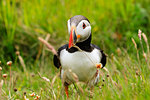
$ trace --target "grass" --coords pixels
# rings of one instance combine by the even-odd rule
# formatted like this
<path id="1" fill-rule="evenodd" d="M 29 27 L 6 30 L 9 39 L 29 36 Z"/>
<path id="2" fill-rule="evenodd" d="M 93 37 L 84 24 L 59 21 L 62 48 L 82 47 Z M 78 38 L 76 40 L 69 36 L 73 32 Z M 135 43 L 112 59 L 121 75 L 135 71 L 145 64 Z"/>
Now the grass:
<path id="1" fill-rule="evenodd" d="M 17 0 L 1 0 L 0 3 L 0 59 L 1 63 L 2 71 L 0 71 L 0 81 L 1 83 L 3 79 L 3 86 L 1 87 L 2 84 L 0 84 L 0 99 L 24 99 L 25 97 L 31 99 L 36 98 L 36 96 L 32 97 L 29 95 L 34 92 L 35 94 L 40 96 L 40 99 L 46 100 L 49 99 L 66 99 L 66 96 L 61 93 L 62 88 L 62 84 L 60 79 L 58 76 L 53 84 L 52 80 L 59 71 L 54 66 L 52 60 L 53 54 L 47 51 L 46 47 L 41 44 L 38 40 L 38 36 L 45 38 L 49 33 L 51 38 L 47 41 L 57 48 L 64 44 L 68 42 L 67 26 L 66 23 L 69 18 L 75 15 L 80 14 L 86 16 L 90 20 L 92 27 L 92 32 L 93 36 L 92 43 L 96 44 L 102 48 L 108 55 L 108 58 L 106 67 L 110 72 L 108 77 L 108 73 L 104 70 L 100 68 L 101 75 L 99 84 L 94 89 L 93 97 L 90 97 L 89 92 L 84 84 L 80 83 L 79 84 L 83 90 L 84 94 L 80 93 L 80 89 L 75 90 L 73 85 L 69 88 L 70 98 L 75 100 L 78 99 L 124 99 L 150 99 L 150 87 L 149 60 L 150 56 L 149 49 L 146 48 L 150 45 L 144 39 L 140 40 L 137 32 L 140 28 L 146 35 L 149 40 L 150 26 L 150 13 L 149 0 L 128 0 L 124 1 L 118 0 L 114 1 L 104 0 L 84 1 L 74 0 L 72 3 L 68 0 L 62 0 L 58 1 L 52 0 L 34 0 L 30 1 L 24 0 L 21 1 Z M 11 68 L 11 79 L 10 76 L 10 68 L 6 63 L 10 60 L 13 62 Z M 135 44 L 133 44 L 131 39 L 132 37 L 135 41 L 138 49 L 134 48 Z M 42 77 L 49 78 L 50 82 L 45 81 Z M 3 74 L 7 74 L 7 78 L 2 77 Z M 18 51 L 21 53 L 16 55 L 16 51 Z M 142 57 L 145 52 L 146 56 Z M 39 76 L 38 72 L 40 73 L 41 77 Z M 114 81 L 112 83 L 111 77 Z"/>
<path id="2" fill-rule="evenodd" d="M 90 98 L 95 100 L 96 99 L 145 99 L 149 99 L 150 91 L 149 84 L 150 86 L 149 70 L 150 70 L 148 65 L 146 64 L 149 63 L 150 65 L 149 61 L 150 55 L 148 55 L 148 52 L 146 53 L 147 57 L 147 62 L 146 59 L 138 59 L 129 55 L 129 53 L 124 49 L 122 50 L 118 50 L 118 54 L 116 55 L 112 55 L 108 57 L 108 62 L 106 67 L 109 71 L 109 73 L 102 69 L 100 69 L 100 80 L 99 84 L 95 87 L 93 97 L 91 98 L 89 93 L 85 85 L 81 83 L 78 84 L 82 86 L 83 91 L 83 95 L 78 87 L 77 92 L 73 85 L 70 87 L 69 91 L 70 95 L 70 99 L 86 99 Z M 66 98 L 66 96 L 62 94 L 62 86 L 60 78 L 57 76 L 56 78 L 56 73 L 60 73 L 58 72 L 60 71 L 53 67 L 51 60 L 50 62 L 49 59 L 45 59 L 46 63 L 45 62 L 44 66 L 39 66 L 42 64 L 37 63 L 32 65 L 31 68 L 27 67 L 27 71 L 20 70 L 17 66 L 22 66 L 22 62 L 21 65 L 16 62 L 17 63 L 12 64 L 11 69 L 12 67 L 12 78 L 11 80 L 12 84 L 10 89 L 9 86 L 10 84 L 9 79 L 9 71 L 5 70 L 1 70 L 2 74 L 6 73 L 8 76 L 5 83 L 7 83 L 2 85 L 2 91 L 3 91 L 1 95 L 3 99 L 22 99 L 26 97 L 30 99 L 36 98 L 36 95 L 40 95 L 40 99 L 48 100 L 46 99 L 61 99 Z M 0 65 L 4 68 L 5 67 L 10 67 L 3 63 Z M 33 97 L 29 96 L 33 93 L 37 94 Z M 16 60 L 18 59 L 18 56 L 16 56 Z M 54 81 L 53 82 L 55 76 L 56 80 Z M 38 71 L 40 73 L 40 77 L 38 73 Z M 5 80 L 5 77 L 1 79 Z M 46 77 L 46 79 L 44 78 L 42 77 Z M 136 48 L 135 51 L 136 53 Z M 49 81 L 44 81 L 47 80 Z"/>

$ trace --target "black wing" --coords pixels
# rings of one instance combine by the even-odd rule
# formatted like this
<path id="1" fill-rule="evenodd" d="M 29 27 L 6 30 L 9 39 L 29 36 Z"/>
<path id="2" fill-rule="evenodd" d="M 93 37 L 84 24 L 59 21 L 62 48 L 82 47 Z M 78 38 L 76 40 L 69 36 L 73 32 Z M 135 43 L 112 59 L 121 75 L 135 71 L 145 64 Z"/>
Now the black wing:
<path id="1" fill-rule="evenodd" d="M 68 44 L 66 44 L 64 45 L 58 49 L 57 54 L 58 55 L 54 55 L 53 60 L 53 62 L 56 68 L 60 68 L 61 65 L 60 60 L 60 52 L 64 49 L 68 48 Z"/>
<path id="2" fill-rule="evenodd" d="M 102 51 L 104 50 L 102 50 L 97 46 L 93 44 L 91 44 L 93 48 L 95 48 L 99 50 L 100 50 L 100 51 L 102 55 L 101 61 L 99 62 L 103 65 L 102 69 L 106 64 L 106 56 L 104 52 Z"/>

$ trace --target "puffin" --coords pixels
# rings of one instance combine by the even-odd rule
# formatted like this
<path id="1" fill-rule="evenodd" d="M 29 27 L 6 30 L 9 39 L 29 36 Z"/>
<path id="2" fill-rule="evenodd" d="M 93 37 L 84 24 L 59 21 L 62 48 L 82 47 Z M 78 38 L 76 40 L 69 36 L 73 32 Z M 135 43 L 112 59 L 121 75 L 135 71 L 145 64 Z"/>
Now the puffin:
<path id="1" fill-rule="evenodd" d="M 98 83 L 99 79 L 99 73 L 98 69 L 101 68 L 103 68 L 106 64 L 106 54 L 97 46 L 93 44 L 91 44 L 91 40 L 92 36 L 90 21 L 85 17 L 81 15 L 77 15 L 72 17 L 67 21 L 67 22 L 69 37 L 69 43 L 66 44 L 60 47 L 57 52 L 57 55 L 54 55 L 53 60 L 54 65 L 59 69 L 60 69 L 60 76 L 63 82 L 64 87 L 65 91 L 67 97 L 69 97 L 68 88 L 69 85 L 74 83 L 76 82 L 74 78 L 72 77 L 71 73 L 73 73 L 77 76 L 78 80 L 78 82 L 82 82 L 86 84 L 91 88 L 92 88 Z"/>

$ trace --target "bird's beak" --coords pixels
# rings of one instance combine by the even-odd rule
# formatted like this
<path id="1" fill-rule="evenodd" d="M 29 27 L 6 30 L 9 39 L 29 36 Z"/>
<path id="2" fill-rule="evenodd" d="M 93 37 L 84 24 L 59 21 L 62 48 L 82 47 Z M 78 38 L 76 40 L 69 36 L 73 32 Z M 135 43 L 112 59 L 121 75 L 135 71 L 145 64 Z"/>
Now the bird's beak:
<path id="1" fill-rule="evenodd" d="M 76 44 L 78 38 L 80 38 L 80 35 L 77 35 L 76 30 L 76 26 L 72 25 L 74 26 L 71 26 L 71 29 L 69 41 L 69 48 L 73 47 L 72 46 Z"/>

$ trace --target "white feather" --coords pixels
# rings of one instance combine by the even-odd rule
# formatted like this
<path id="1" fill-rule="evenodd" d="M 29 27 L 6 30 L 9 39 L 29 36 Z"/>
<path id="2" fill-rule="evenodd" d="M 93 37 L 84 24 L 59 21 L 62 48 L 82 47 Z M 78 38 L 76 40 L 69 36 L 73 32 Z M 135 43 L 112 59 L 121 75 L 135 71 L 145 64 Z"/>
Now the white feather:
<path id="1" fill-rule="evenodd" d="M 77 41 L 77 42 L 81 42 L 84 41 L 89 38 L 89 37 L 91 33 L 91 27 L 90 23 L 86 20 L 82 20 L 77 26 L 76 29 L 77 35 L 80 35 L 80 37 Z M 83 25 L 82 27 L 83 23 L 87 26 L 83 29 Z"/>
<path id="2" fill-rule="evenodd" d="M 70 53 L 65 49 L 61 51 L 60 54 L 60 60 L 62 68 L 62 70 L 61 77 L 62 77 L 65 70 L 67 70 L 71 69 L 71 71 L 75 73 L 78 77 L 79 81 L 86 82 L 90 81 L 94 76 L 96 73 L 97 69 L 95 65 L 100 62 L 101 58 L 101 54 L 99 50 L 95 49 L 91 52 L 79 51 L 72 53 Z M 71 76 L 70 76 L 68 72 L 67 75 L 66 75 L 69 80 L 71 81 L 73 80 Z"/>
<path id="3" fill-rule="evenodd" d="M 69 35 L 71 30 L 70 27 L 70 18 L 67 22 L 68 30 Z"/>

